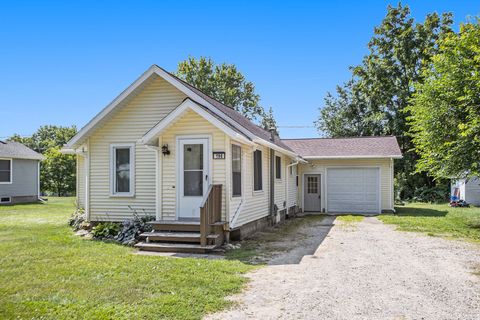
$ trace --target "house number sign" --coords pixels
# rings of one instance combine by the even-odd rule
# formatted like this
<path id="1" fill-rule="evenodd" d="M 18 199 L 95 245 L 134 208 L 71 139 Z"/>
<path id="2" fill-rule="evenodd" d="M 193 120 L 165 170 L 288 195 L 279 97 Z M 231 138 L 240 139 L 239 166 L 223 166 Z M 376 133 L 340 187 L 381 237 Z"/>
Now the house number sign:
<path id="1" fill-rule="evenodd" d="M 216 160 L 221 159 L 225 159 L 225 152 L 219 151 L 214 151 L 213 154 L 213 159 Z"/>

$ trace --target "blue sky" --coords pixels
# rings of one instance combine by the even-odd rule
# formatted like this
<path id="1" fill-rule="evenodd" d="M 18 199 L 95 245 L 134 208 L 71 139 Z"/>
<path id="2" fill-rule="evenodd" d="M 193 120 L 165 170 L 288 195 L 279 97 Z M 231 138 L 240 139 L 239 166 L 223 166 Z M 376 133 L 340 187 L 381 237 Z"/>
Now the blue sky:
<path id="1" fill-rule="evenodd" d="M 255 84 L 263 106 L 273 108 L 282 137 L 310 137 L 319 135 L 314 128 L 287 129 L 281 126 L 312 126 L 326 93 L 349 78 L 348 66 L 359 63 L 366 52 L 366 45 L 372 34 L 374 26 L 379 24 L 385 14 L 387 5 L 396 1 L 238 1 L 40 1 L 1 1 L 0 9 L 0 139 L 15 133 L 30 135 L 41 125 L 47 124 L 83 126 L 98 112 L 152 64 L 157 64 L 171 71 L 175 70 L 177 63 L 189 56 L 209 56 L 217 62 L 233 63 Z M 421 21 L 427 13 L 451 11 L 457 24 L 480 13 L 479 1 L 408 1 L 414 18 Z"/>

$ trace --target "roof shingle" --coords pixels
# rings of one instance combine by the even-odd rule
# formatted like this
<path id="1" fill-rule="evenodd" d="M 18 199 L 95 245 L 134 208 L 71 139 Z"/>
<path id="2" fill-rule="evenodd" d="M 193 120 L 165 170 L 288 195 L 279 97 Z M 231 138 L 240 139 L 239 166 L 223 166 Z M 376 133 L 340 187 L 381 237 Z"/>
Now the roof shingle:
<path id="1" fill-rule="evenodd" d="M 375 137 L 336 138 L 318 138 L 296 139 L 282 139 L 282 142 L 288 146 L 295 152 L 301 156 L 307 158 L 357 158 L 367 157 L 371 158 L 376 157 L 398 158 L 403 157 L 395 136 L 377 136 Z"/>
<path id="2" fill-rule="evenodd" d="M 44 156 L 36 152 L 22 144 L 18 142 L 10 141 L 0 141 L 0 157 L 22 159 L 44 160 Z"/>

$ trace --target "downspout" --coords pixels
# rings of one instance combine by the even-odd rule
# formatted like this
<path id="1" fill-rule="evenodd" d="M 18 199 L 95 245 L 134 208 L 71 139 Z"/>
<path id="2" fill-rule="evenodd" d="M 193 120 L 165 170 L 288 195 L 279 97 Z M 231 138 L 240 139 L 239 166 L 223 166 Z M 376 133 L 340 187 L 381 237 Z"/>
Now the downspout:
<path id="1" fill-rule="evenodd" d="M 269 201 L 269 208 L 271 224 L 274 225 L 276 222 L 275 202 L 274 199 L 275 192 L 274 188 L 275 180 L 275 150 L 271 148 L 270 149 L 270 175 L 269 173 L 270 178 L 269 182 L 270 186 Z M 271 141 L 274 142 L 275 138 L 275 129 L 270 127 Z"/>

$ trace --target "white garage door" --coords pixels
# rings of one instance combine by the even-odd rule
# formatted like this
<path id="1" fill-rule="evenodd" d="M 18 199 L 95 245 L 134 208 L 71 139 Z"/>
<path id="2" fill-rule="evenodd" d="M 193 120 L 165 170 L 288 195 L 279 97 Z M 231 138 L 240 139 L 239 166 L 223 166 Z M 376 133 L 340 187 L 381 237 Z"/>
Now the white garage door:
<path id="1" fill-rule="evenodd" d="M 327 171 L 327 191 L 327 212 L 346 213 L 380 213 L 380 207 L 379 168 L 329 168 Z"/>

